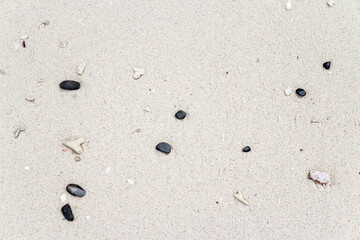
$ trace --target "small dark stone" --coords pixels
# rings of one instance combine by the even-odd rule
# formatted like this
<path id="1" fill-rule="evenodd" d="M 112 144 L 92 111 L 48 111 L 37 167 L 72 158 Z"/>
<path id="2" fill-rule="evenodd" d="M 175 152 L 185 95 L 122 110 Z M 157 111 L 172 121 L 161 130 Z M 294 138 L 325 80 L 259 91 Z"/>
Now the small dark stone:
<path id="1" fill-rule="evenodd" d="M 329 70 L 331 65 L 331 62 L 329 61 L 324 63 L 323 62 L 323 67 L 327 70 Z"/>
<path id="2" fill-rule="evenodd" d="M 250 152 L 251 150 L 252 149 L 248 146 L 244 147 L 242 151 L 245 152 Z"/>
<path id="3" fill-rule="evenodd" d="M 59 87 L 65 90 L 78 90 L 80 87 L 80 83 L 76 81 L 70 80 L 66 80 L 62 82 L 61 82 L 59 86 L 61 86 Z"/>
<path id="4" fill-rule="evenodd" d="M 72 210 L 69 204 L 64 205 L 61 209 L 61 211 L 63 215 L 65 218 L 66 219 L 69 221 L 73 221 L 74 220 L 74 216 L 73 215 Z"/>
<path id="5" fill-rule="evenodd" d="M 156 146 L 156 150 L 157 150 L 164 153 L 169 154 L 171 151 L 171 147 L 168 143 L 162 142 L 160 143 Z"/>
<path id="6" fill-rule="evenodd" d="M 186 112 L 185 112 L 181 110 L 179 110 L 175 115 L 176 118 L 180 120 L 185 118 L 186 116 Z"/>
<path id="7" fill-rule="evenodd" d="M 85 190 L 78 185 L 76 184 L 68 184 L 66 188 L 67 192 L 74 196 L 81 197 L 83 197 L 85 194 L 86 193 Z"/>
<path id="8" fill-rule="evenodd" d="M 303 89 L 299 88 L 296 90 L 296 94 L 301 97 L 304 97 L 306 95 L 306 91 Z"/>

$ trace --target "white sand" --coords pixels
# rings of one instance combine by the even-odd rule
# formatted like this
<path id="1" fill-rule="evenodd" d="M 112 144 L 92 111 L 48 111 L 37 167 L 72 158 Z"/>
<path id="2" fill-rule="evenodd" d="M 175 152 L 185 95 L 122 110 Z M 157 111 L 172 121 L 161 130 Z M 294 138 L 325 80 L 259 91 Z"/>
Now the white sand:
<path id="1" fill-rule="evenodd" d="M 288 0 L 250 1 L 132 1 L 8 1 L 0 3 L 0 69 L 4 71 L 0 76 L 0 160 L 0 239 L 294 239 L 360 239 L 360 174 L 360 125 L 360 67 L 360 2 L 356 0 L 336 1 L 333 7 L 327 6 L 327 1 L 293 0 L 291 11 L 284 9 Z M 82 199 L 66 194 L 75 216 L 73 223 L 62 219 L 60 197 L 68 183 L 77 183 L 88 192 Z M 62 139 L 71 138 L 86 138 L 80 163 L 74 160 L 75 154 L 70 150 L 63 152 Z M 306 177 L 311 169 L 328 172 L 332 179 L 332 185 L 317 185 Z M 72 92 L 61 91 L 58 84 L 66 78 L 82 82 L 80 90 Z M 174 146 L 169 156 L 156 151 L 154 146 L 163 140 Z M 189 113 L 184 122 L 173 118 L 179 108 Z M 137 80 L 133 79 L 134 67 L 146 69 L 146 73 Z M 241 192 L 250 204 L 245 206 L 232 195 Z M 13 135 L 14 128 L 22 124 L 27 127 L 16 139 Z M 300 86 L 308 92 L 303 99 L 293 93 Z M 333 61 L 330 71 L 323 70 L 322 63 L 329 60 Z M 86 63 L 83 75 L 77 75 L 77 66 Z M 25 50 L 21 44 L 21 35 L 27 35 Z M 288 86 L 294 91 L 290 96 L 285 96 L 284 91 Z M 247 145 L 251 146 L 252 152 L 244 153 L 240 150 Z M 35 97 L 35 102 L 26 101 L 26 97 Z M 148 105 L 152 111 L 143 112 Z M 48 19 L 49 25 L 41 24 Z M 315 119 L 321 123 L 311 123 Z"/>

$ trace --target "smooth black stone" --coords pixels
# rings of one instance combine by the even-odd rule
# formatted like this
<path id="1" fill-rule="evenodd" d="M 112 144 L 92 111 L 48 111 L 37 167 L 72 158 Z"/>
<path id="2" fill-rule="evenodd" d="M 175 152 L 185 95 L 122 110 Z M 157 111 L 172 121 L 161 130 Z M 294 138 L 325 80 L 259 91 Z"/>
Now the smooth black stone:
<path id="1" fill-rule="evenodd" d="M 62 82 L 61 82 L 59 86 L 61 86 L 59 87 L 65 90 L 78 90 L 80 87 L 80 83 L 72 80 L 66 80 Z"/>
<path id="2" fill-rule="evenodd" d="M 83 197 L 85 194 L 86 193 L 85 190 L 78 185 L 76 184 L 68 184 L 66 188 L 67 192 L 74 196 L 81 197 Z"/>
<path id="3" fill-rule="evenodd" d="M 171 147 L 168 143 L 162 142 L 160 143 L 156 146 L 156 150 L 157 150 L 164 153 L 169 154 L 171 151 Z"/>
<path id="4" fill-rule="evenodd" d="M 303 89 L 299 88 L 296 90 L 296 94 L 301 97 L 304 97 L 306 95 L 306 91 Z"/>
<path id="5" fill-rule="evenodd" d="M 327 70 L 329 70 L 331 65 L 331 62 L 329 61 L 324 63 L 323 62 L 323 67 Z"/>
<path id="6" fill-rule="evenodd" d="M 244 147 L 242 151 L 245 152 L 250 152 L 251 150 L 252 149 L 248 146 Z"/>
<path id="7" fill-rule="evenodd" d="M 69 221 L 73 221 L 74 220 L 74 216 L 73 215 L 72 210 L 69 204 L 64 205 L 61 209 L 61 211 L 63 215 L 65 218 L 66 219 Z"/>
<path id="8" fill-rule="evenodd" d="M 186 116 L 186 112 L 185 112 L 181 110 L 179 111 L 175 114 L 175 117 L 180 120 L 185 118 Z"/>

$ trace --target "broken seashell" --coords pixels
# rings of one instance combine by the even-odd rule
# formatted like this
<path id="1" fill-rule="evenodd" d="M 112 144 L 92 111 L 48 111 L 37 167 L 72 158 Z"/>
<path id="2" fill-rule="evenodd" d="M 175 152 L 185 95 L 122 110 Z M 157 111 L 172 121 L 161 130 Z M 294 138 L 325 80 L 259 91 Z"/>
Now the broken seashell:
<path id="1" fill-rule="evenodd" d="M 23 125 L 18 126 L 16 129 L 15 129 L 13 133 L 15 138 L 17 138 L 19 135 L 21 131 L 25 131 L 26 127 Z"/>
<path id="2" fill-rule="evenodd" d="M 238 191 L 238 192 L 234 194 L 234 197 L 243 203 L 243 204 L 248 205 L 249 204 L 247 200 L 245 199 L 240 191 Z"/>
<path id="3" fill-rule="evenodd" d="M 78 138 L 80 139 L 73 140 L 67 139 L 63 140 L 62 144 L 67 147 L 71 149 L 78 154 L 84 153 L 83 152 L 83 148 L 82 150 L 81 144 L 85 143 L 86 142 L 85 138 Z"/>
<path id="4" fill-rule="evenodd" d="M 308 178 L 313 180 L 315 183 L 324 185 L 329 183 L 330 181 L 330 175 L 324 172 L 317 171 L 313 170 L 311 170 L 308 174 Z"/>
<path id="5" fill-rule="evenodd" d="M 133 74 L 134 79 L 138 79 L 145 74 L 145 69 L 142 69 L 134 67 L 133 69 L 134 71 L 134 76 Z"/>
<path id="6" fill-rule="evenodd" d="M 77 68 L 77 73 L 78 75 L 82 75 L 84 71 L 86 64 L 87 63 L 81 63 Z"/>

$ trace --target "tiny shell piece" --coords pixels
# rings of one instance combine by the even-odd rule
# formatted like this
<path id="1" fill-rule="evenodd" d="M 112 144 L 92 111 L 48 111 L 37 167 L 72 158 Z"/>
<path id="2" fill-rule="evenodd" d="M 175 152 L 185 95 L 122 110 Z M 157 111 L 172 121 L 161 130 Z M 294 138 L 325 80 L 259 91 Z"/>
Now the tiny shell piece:
<path id="1" fill-rule="evenodd" d="M 238 192 L 234 194 L 234 197 L 243 203 L 243 204 L 248 205 L 249 204 L 247 200 L 245 199 L 240 191 L 238 191 Z"/>
<path id="2" fill-rule="evenodd" d="M 145 113 L 146 112 L 150 112 L 151 110 L 152 109 L 148 106 L 144 108 Z"/>
<path id="3" fill-rule="evenodd" d="M 317 171 L 313 170 L 311 170 L 308 175 L 308 178 L 313 180 L 316 183 L 324 185 L 329 183 L 330 181 L 330 175 L 324 172 Z"/>
<path id="4" fill-rule="evenodd" d="M 285 7 L 287 11 L 290 11 L 292 7 L 291 1 L 289 0 L 288 0 Z"/>
<path id="5" fill-rule="evenodd" d="M 333 7 L 335 3 L 333 0 L 329 0 L 327 3 L 327 4 L 329 7 Z"/>
<path id="6" fill-rule="evenodd" d="M 138 79 L 143 75 L 145 74 L 145 69 L 138 68 L 134 67 L 134 76 L 133 74 L 134 79 Z"/>
<path id="7" fill-rule="evenodd" d="M 65 203 L 67 199 L 66 194 L 61 194 L 60 199 L 62 203 Z"/>
<path id="8" fill-rule="evenodd" d="M 287 96 L 291 95 L 291 89 L 292 88 L 288 87 L 284 90 L 285 95 Z"/>
<path id="9" fill-rule="evenodd" d="M 63 145 L 71 149 L 78 154 L 84 153 L 83 152 L 83 148 L 82 150 L 81 144 L 85 143 L 86 142 L 85 138 L 78 138 L 80 139 L 73 140 L 73 141 L 69 139 L 66 139 L 62 141 Z"/>
<path id="10" fill-rule="evenodd" d="M 19 135 L 21 131 L 25 131 L 26 127 L 23 125 L 19 125 L 21 126 L 17 127 L 13 133 L 15 138 L 17 138 Z"/>
<path id="11" fill-rule="evenodd" d="M 84 71 L 86 64 L 87 63 L 81 63 L 77 68 L 77 73 L 78 75 L 82 75 Z"/>
<path id="12" fill-rule="evenodd" d="M 61 48 L 65 48 L 67 46 L 68 42 L 66 41 L 60 41 L 59 46 Z"/>

